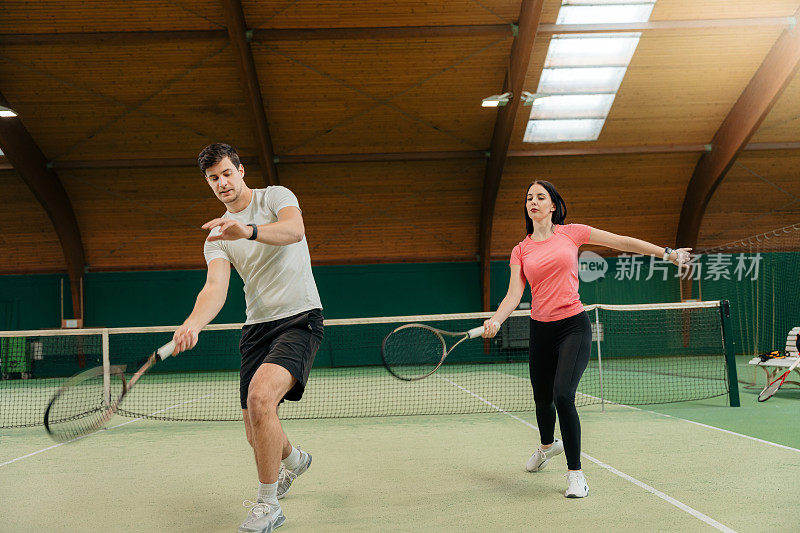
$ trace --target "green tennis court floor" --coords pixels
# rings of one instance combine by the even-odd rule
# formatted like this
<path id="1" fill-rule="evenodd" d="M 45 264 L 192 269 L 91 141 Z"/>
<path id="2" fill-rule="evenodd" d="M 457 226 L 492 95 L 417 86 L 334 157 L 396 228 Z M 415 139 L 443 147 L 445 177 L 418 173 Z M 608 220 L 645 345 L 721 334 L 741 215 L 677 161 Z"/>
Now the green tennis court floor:
<path id="1" fill-rule="evenodd" d="M 563 498 L 565 462 L 561 455 L 539 474 L 526 473 L 523 466 L 538 441 L 534 413 L 458 415 L 288 421 L 283 424 L 291 438 L 314 455 L 312 470 L 298 479 L 282 505 L 288 521 L 279 531 L 709 531 L 796 531 L 792 503 L 800 490 L 800 391 L 783 391 L 767 404 L 756 404 L 754 394 L 744 391 L 742 409 L 725 408 L 720 399 L 676 404 L 643 410 L 614 406 L 582 408 L 584 466 L 591 495 L 582 501 Z M 246 514 L 241 501 L 255 497 L 254 463 L 240 423 L 175 423 L 118 418 L 109 425 L 123 424 L 71 444 L 54 447 L 41 428 L 0 430 L 0 500 L 3 531 L 234 531 Z"/>

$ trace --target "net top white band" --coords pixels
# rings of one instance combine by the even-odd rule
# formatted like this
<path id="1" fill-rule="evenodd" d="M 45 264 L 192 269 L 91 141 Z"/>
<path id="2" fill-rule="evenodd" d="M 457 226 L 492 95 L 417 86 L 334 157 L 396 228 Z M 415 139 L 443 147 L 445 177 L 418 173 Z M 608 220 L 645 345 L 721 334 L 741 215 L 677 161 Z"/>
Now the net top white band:
<path id="1" fill-rule="evenodd" d="M 5 337 L 66 336 L 83 335 L 83 336 L 108 334 L 167 333 L 175 331 L 179 326 L 168 326 L 135 327 L 115 328 L 55 329 L 0 331 L 0 338 Z M 357 324 L 376 324 L 402 322 L 406 323 L 466 319 L 485 320 L 493 316 L 494 312 L 475 312 L 471 313 L 415 315 L 364 318 L 330 319 L 324 321 L 324 326 L 331 326 Z M 709 301 L 639 304 L 593 304 L 583 306 L 586 313 L 597 309 L 615 311 L 651 311 L 675 309 L 691 309 L 720 307 L 720 300 Z M 245 323 L 230 323 L 228 324 L 210 324 L 202 331 L 241 329 Z M 510 316 L 526 316 L 530 315 L 530 310 L 515 310 Z"/>

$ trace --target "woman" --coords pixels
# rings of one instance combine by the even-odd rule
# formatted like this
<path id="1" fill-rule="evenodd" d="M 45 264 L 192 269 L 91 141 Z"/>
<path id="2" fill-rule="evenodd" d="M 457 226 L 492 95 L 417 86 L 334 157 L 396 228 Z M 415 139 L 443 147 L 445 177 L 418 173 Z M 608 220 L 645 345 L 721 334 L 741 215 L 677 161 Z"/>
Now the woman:
<path id="1" fill-rule="evenodd" d="M 553 456 L 565 452 L 568 466 L 566 497 L 581 498 L 588 495 L 588 487 L 580 463 L 580 424 L 574 401 L 578 384 L 589 360 L 591 345 L 591 324 L 578 295 L 578 248 L 584 244 L 601 245 L 621 251 L 660 257 L 679 266 L 689 260 L 689 248 L 674 250 L 657 246 L 638 239 L 618 235 L 580 224 L 563 225 L 567 212 L 565 202 L 551 183 L 539 179 L 528 186 L 525 202 L 525 218 L 527 237 L 513 249 L 510 260 L 511 274 L 508 291 L 495 314 L 484 323 L 484 337 L 494 337 L 502 323 L 519 304 L 526 282 L 530 283 L 532 296 L 530 331 L 529 363 L 541 443 L 526 465 L 527 470 L 533 472 L 542 470 Z M 563 441 L 553 438 L 557 413 Z"/>

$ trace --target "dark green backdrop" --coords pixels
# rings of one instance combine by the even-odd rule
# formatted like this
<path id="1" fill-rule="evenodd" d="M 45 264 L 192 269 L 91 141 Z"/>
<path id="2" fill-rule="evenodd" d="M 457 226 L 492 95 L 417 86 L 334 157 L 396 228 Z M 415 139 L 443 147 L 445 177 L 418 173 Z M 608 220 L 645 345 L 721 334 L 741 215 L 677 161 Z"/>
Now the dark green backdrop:
<path id="1" fill-rule="evenodd" d="M 475 262 L 318 266 L 313 269 L 327 318 L 340 318 L 479 311 L 481 299 L 479 264 Z M 205 270 L 90 273 L 85 277 L 85 327 L 117 327 L 179 324 L 191 310 L 196 296 L 205 281 Z M 66 318 L 71 318 L 71 299 L 66 275 L 0 276 L 0 329 L 31 329 L 60 327 L 60 287 L 63 279 Z M 678 297 L 677 281 L 619 281 L 612 278 L 581 284 L 581 297 L 585 303 L 631 303 L 677 301 Z M 215 323 L 244 322 L 244 298 L 241 278 L 233 271 L 227 302 Z M 491 301 L 495 307 L 506 293 L 510 269 L 505 261 L 495 261 L 492 265 Z M 613 272 L 615 259 L 611 259 L 609 272 Z M 527 289 L 523 301 L 531 300 Z"/>
<path id="2" fill-rule="evenodd" d="M 314 272 L 327 318 L 339 318 L 480 311 L 481 298 L 478 262 L 330 266 L 316 266 Z M 90 273 L 85 278 L 85 327 L 117 327 L 180 324 L 191 310 L 197 293 L 204 283 L 205 270 Z M 735 280 L 702 281 L 702 299 L 731 299 L 737 352 L 744 353 L 752 350 L 754 335 L 760 349 L 781 348 L 787 329 L 800 323 L 800 253 L 764 254 L 759 282 L 740 283 Z M 0 330 L 53 328 L 60 327 L 60 287 L 63 279 L 66 318 L 71 317 L 69 286 L 65 274 L 0 276 Z M 646 303 L 679 301 L 679 282 L 673 275 L 664 281 L 659 277 L 646 281 L 647 267 L 643 267 L 640 280 L 615 280 L 620 258 L 609 258 L 609 269 L 604 278 L 581 284 L 580 292 L 583 303 Z M 227 303 L 214 322 L 220 323 L 244 322 L 242 280 L 233 272 Z M 491 298 L 493 309 L 505 295 L 510 270 L 506 261 L 495 261 L 492 265 Z M 522 301 L 530 301 L 527 289 Z"/>

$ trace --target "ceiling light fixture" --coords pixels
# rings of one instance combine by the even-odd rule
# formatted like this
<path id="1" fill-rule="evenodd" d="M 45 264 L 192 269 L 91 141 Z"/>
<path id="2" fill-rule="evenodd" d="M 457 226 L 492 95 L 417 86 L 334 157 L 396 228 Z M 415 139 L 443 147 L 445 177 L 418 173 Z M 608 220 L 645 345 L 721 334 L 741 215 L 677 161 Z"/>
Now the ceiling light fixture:
<path id="1" fill-rule="evenodd" d="M 530 106 L 534 105 L 535 100 L 547 97 L 552 95 L 545 93 L 531 93 L 527 91 L 521 91 L 521 99 L 523 106 Z"/>
<path id="2" fill-rule="evenodd" d="M 18 116 L 16 112 L 9 108 L 4 106 L 0 105 L 0 117 L 5 118 L 17 117 Z"/>
<path id="3" fill-rule="evenodd" d="M 502 94 L 497 95 L 493 95 L 482 100 L 482 107 L 494 107 L 503 106 L 507 104 L 512 97 L 512 92 L 507 92 Z"/>

